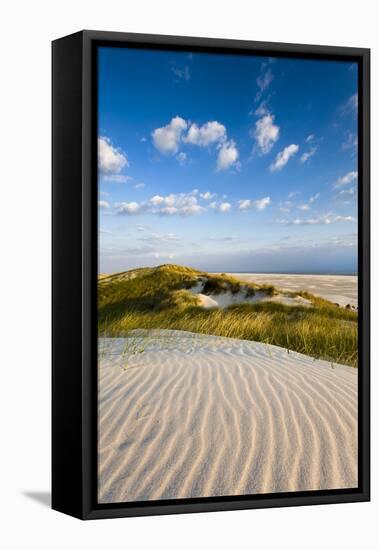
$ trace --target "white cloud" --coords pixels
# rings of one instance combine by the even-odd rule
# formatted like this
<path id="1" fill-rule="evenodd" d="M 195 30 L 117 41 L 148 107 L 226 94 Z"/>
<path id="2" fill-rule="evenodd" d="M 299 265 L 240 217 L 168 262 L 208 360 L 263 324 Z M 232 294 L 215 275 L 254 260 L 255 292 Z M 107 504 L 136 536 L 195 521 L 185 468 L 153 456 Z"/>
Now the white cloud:
<path id="1" fill-rule="evenodd" d="M 145 187 L 145 183 L 141 182 L 135 185 L 136 190 L 137 189 L 140 189 Z"/>
<path id="2" fill-rule="evenodd" d="M 151 134 L 154 146 L 163 154 L 169 155 L 173 155 L 177 153 L 179 148 L 179 143 L 181 139 L 183 131 L 187 128 L 187 122 L 183 118 L 176 116 L 171 119 L 170 123 L 163 127 L 155 129 Z"/>
<path id="3" fill-rule="evenodd" d="M 168 155 L 175 155 L 178 162 L 182 165 L 186 164 L 189 160 L 187 154 L 179 149 L 181 143 L 193 145 L 200 147 L 208 147 L 213 145 L 217 145 L 218 155 L 216 167 L 218 171 L 227 169 L 234 165 L 238 167 L 238 159 L 239 153 L 235 141 L 227 139 L 227 132 L 225 126 L 217 121 L 209 121 L 200 126 L 195 123 L 191 124 L 182 118 L 177 116 L 172 119 L 169 124 L 163 127 L 155 129 L 152 133 L 153 142 L 155 147 L 162 153 Z"/>
<path id="4" fill-rule="evenodd" d="M 271 202 L 271 201 L 270 197 L 264 197 L 264 198 L 256 200 L 255 203 L 255 205 L 258 210 L 262 210 L 266 208 Z"/>
<path id="5" fill-rule="evenodd" d="M 120 173 L 123 168 L 129 165 L 128 159 L 126 154 L 113 146 L 109 138 L 103 136 L 98 138 L 98 163 L 99 171 L 104 174 L 116 174 Z"/>
<path id="6" fill-rule="evenodd" d="M 188 81 L 191 77 L 190 73 L 190 69 L 188 65 L 187 65 L 182 68 L 176 67 L 177 66 L 172 67 L 172 71 L 176 78 L 176 83 L 180 80 Z"/>
<path id="7" fill-rule="evenodd" d="M 257 78 L 257 84 L 259 89 L 256 95 L 256 100 L 257 102 L 261 98 L 264 91 L 267 90 L 271 83 L 274 79 L 274 76 L 269 66 L 269 68 L 266 71 L 260 74 Z"/>
<path id="8" fill-rule="evenodd" d="M 294 156 L 298 151 L 300 147 L 296 144 L 291 144 L 283 149 L 282 151 L 278 153 L 274 162 L 270 165 L 270 169 L 272 172 L 281 170 L 288 162 L 292 156 Z"/>
<path id="9" fill-rule="evenodd" d="M 299 205 L 297 208 L 303 211 L 306 211 L 311 209 L 311 205 L 316 201 L 317 201 L 320 196 L 320 193 L 316 193 L 315 195 L 311 196 L 307 202 Z"/>
<path id="10" fill-rule="evenodd" d="M 351 204 L 351 201 L 357 197 L 357 190 L 356 186 L 352 186 L 354 187 L 347 188 L 343 188 L 339 191 L 338 191 L 334 197 L 334 199 L 341 200 L 343 200 L 345 204 Z"/>
<path id="11" fill-rule="evenodd" d="M 357 180 L 358 176 L 358 172 L 356 171 L 351 171 L 342 176 L 335 182 L 334 187 L 339 187 L 350 184 L 351 183 Z"/>
<path id="12" fill-rule="evenodd" d="M 160 195 L 156 195 L 152 197 L 147 201 L 136 203 L 138 202 L 125 202 L 115 204 L 118 214 L 126 215 L 147 214 L 154 214 L 162 216 L 178 215 L 185 216 L 190 216 L 201 213 L 207 209 L 198 204 L 197 194 L 197 190 L 193 190 L 191 193 L 170 194 L 165 196 Z"/>
<path id="13" fill-rule="evenodd" d="M 320 193 L 319 192 L 314 195 L 310 197 L 309 202 L 311 204 L 315 202 L 320 197 Z"/>
<path id="14" fill-rule="evenodd" d="M 340 108 L 340 113 L 344 116 L 346 116 L 350 114 L 356 115 L 358 111 L 358 94 L 356 93 L 351 96 L 348 99 Z"/>
<path id="15" fill-rule="evenodd" d="M 310 134 L 310 136 L 309 134 L 305 140 L 306 143 L 310 143 L 310 142 L 314 141 L 315 137 L 315 135 L 314 134 Z"/>
<path id="16" fill-rule="evenodd" d="M 290 201 L 285 201 L 280 203 L 279 209 L 281 212 L 288 213 L 290 212 L 293 206 L 293 203 Z"/>
<path id="17" fill-rule="evenodd" d="M 335 223 L 344 222 L 354 222 L 357 220 L 351 216 L 345 216 L 335 215 L 331 213 L 327 214 L 318 216 L 311 218 L 304 219 L 296 218 L 292 220 L 281 220 L 279 223 L 286 225 L 327 225 Z"/>
<path id="18" fill-rule="evenodd" d="M 303 153 L 300 158 L 300 162 L 302 163 L 306 163 L 317 151 L 318 147 L 316 146 L 312 147 L 308 150 L 309 151 Z"/>
<path id="19" fill-rule="evenodd" d="M 101 209 L 109 209 L 110 207 L 110 206 L 109 202 L 108 202 L 104 200 L 100 200 L 99 202 L 98 200 L 98 207 Z"/>
<path id="20" fill-rule="evenodd" d="M 215 212 L 224 213 L 225 213 L 229 212 L 232 206 L 230 203 L 226 202 L 218 203 L 214 202 L 209 205 Z"/>
<path id="21" fill-rule="evenodd" d="M 267 196 L 261 199 L 254 200 L 248 199 L 239 200 L 238 202 L 238 206 L 239 210 L 248 210 L 254 208 L 258 210 L 264 210 L 270 203 L 271 205 L 271 198 Z"/>
<path id="22" fill-rule="evenodd" d="M 120 214 L 129 215 L 133 215 L 140 214 L 143 210 L 143 204 L 132 201 L 133 202 L 126 202 L 116 203 L 115 206 L 117 208 L 117 212 Z"/>
<path id="23" fill-rule="evenodd" d="M 218 154 L 216 167 L 217 171 L 222 171 L 228 169 L 237 163 L 239 155 L 239 153 L 234 140 L 230 140 L 225 142 L 220 145 Z"/>
<path id="24" fill-rule="evenodd" d="M 186 136 L 183 139 L 184 142 L 203 147 L 206 147 L 212 144 L 223 141 L 225 140 L 227 134 L 225 126 L 217 121 L 211 121 L 206 123 L 199 127 L 196 123 L 191 124 Z"/>
<path id="25" fill-rule="evenodd" d="M 110 174 L 102 177 L 102 180 L 105 182 L 125 183 L 129 182 L 130 181 L 134 179 L 130 176 L 128 176 L 120 174 Z"/>
<path id="26" fill-rule="evenodd" d="M 272 148 L 275 143 L 279 138 L 280 130 L 279 126 L 275 125 L 274 122 L 275 117 L 271 114 L 267 114 L 257 121 L 255 129 L 254 136 L 257 142 L 259 148 L 262 154 L 266 154 L 270 152 Z"/>
<path id="27" fill-rule="evenodd" d="M 172 233 L 163 234 L 159 233 L 152 232 L 148 234 L 138 238 L 139 241 L 152 242 L 174 243 L 180 240 L 180 239 L 176 234 Z"/>
<path id="28" fill-rule="evenodd" d="M 200 197 L 203 199 L 208 201 L 209 200 L 213 199 L 216 195 L 215 193 L 212 193 L 208 191 L 204 193 L 200 193 Z"/>
<path id="29" fill-rule="evenodd" d="M 260 116 L 261 117 L 270 113 L 268 106 L 268 101 L 267 99 L 263 101 L 262 101 L 257 108 L 254 113 L 256 116 Z"/>
<path id="30" fill-rule="evenodd" d="M 186 153 L 184 152 L 179 152 L 176 157 L 176 158 L 178 162 L 181 166 L 185 165 L 188 161 L 188 158 Z"/>
<path id="31" fill-rule="evenodd" d="M 344 150 L 352 149 L 356 149 L 356 148 L 358 144 L 358 140 L 357 135 L 351 132 L 348 132 L 345 140 L 342 144 L 341 148 Z"/>

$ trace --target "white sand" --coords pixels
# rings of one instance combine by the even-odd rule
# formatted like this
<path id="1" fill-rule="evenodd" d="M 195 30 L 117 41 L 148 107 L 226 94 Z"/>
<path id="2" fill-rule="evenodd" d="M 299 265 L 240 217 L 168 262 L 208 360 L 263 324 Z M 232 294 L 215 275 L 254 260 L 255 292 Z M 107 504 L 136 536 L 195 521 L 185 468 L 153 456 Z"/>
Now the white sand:
<path id="1" fill-rule="evenodd" d="M 349 304 L 357 308 L 358 302 L 358 280 L 357 276 L 340 275 L 315 275 L 281 274 L 230 273 L 228 274 L 242 281 L 251 282 L 255 282 L 258 284 L 271 284 L 284 291 L 299 291 L 304 290 L 329 300 L 342 306 Z"/>
<path id="2" fill-rule="evenodd" d="M 275 302 L 293 306 L 299 306 L 312 307 L 312 302 L 300 296 L 289 296 L 280 293 L 273 296 L 269 296 L 264 292 L 257 291 L 253 296 L 246 296 L 246 290 L 233 293 L 229 291 L 221 292 L 217 294 L 211 294 L 207 295 L 202 293 L 205 281 L 200 278 L 198 284 L 187 290 L 197 297 L 200 305 L 206 309 L 218 308 L 223 309 L 235 304 L 252 304 L 260 302 Z"/>
<path id="3" fill-rule="evenodd" d="M 134 339 L 138 345 L 127 339 L 100 339 L 99 371 L 99 501 L 103 503 L 127 501 L 247 494 L 357 487 L 357 371 L 350 367 L 320 361 L 274 346 L 253 342 L 173 331 L 157 331 L 154 338 Z M 122 355 L 126 341 L 133 354 Z"/>

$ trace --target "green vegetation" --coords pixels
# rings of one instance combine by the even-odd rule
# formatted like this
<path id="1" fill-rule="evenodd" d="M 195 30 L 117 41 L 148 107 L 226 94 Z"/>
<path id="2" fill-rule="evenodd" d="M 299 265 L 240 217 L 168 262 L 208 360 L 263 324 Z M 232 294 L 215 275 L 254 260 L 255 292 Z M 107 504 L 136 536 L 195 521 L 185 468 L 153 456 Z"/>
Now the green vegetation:
<path id="1" fill-rule="evenodd" d="M 164 265 L 154 268 L 143 268 L 99 278 L 98 287 L 98 316 L 99 336 L 124 336 L 136 329 L 172 329 L 258 341 L 276 345 L 314 357 L 334 362 L 357 366 L 358 354 L 357 313 L 337 306 L 328 301 L 305 292 L 286 294 L 290 296 L 301 296 L 312 303 L 312 307 L 300 306 L 289 306 L 276 302 L 261 302 L 233 305 L 225 309 L 205 309 L 199 306 L 197 297 L 187 290 L 202 282 L 204 294 L 216 295 L 228 291 L 233 293 L 242 292 L 251 297 L 258 292 L 271 296 L 278 293 L 274 286 L 247 284 L 225 275 L 212 275 L 181 266 Z"/>

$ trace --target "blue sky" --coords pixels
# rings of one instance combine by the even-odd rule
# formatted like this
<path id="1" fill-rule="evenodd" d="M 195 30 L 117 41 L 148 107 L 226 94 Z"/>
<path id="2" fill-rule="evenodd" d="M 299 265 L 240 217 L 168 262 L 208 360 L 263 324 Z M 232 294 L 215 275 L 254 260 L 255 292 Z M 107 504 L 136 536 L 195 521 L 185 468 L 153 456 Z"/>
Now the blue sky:
<path id="1" fill-rule="evenodd" d="M 304 273 L 356 273 L 357 250 L 357 66 L 351 63 L 324 61 L 114 48 L 99 48 L 99 124 L 98 135 L 99 187 L 99 272 L 111 272 L 166 263 L 177 263 L 209 271 Z"/>

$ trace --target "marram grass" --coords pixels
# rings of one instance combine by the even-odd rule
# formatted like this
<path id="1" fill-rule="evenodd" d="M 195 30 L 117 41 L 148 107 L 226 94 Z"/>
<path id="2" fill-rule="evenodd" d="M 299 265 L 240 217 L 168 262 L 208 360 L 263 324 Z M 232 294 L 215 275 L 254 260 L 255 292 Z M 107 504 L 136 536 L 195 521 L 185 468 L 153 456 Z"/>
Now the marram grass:
<path id="1" fill-rule="evenodd" d="M 257 341 L 275 345 L 333 363 L 341 363 L 356 367 L 358 359 L 358 344 L 357 313 L 343 308 L 308 293 L 291 293 L 305 297 L 312 302 L 312 307 L 291 306 L 270 302 L 234 305 L 224 309 L 205 309 L 199 306 L 196 297 L 187 290 L 198 283 L 200 278 L 205 284 L 203 292 L 213 294 L 228 291 L 235 293 L 243 290 L 249 297 L 258 291 L 271 296 L 277 293 L 275 287 L 243 283 L 232 277 L 221 275 L 214 276 L 181 266 L 166 265 L 155 268 L 144 268 L 98 278 L 98 320 L 99 336 L 126 336 L 132 329 L 171 329 Z"/>

